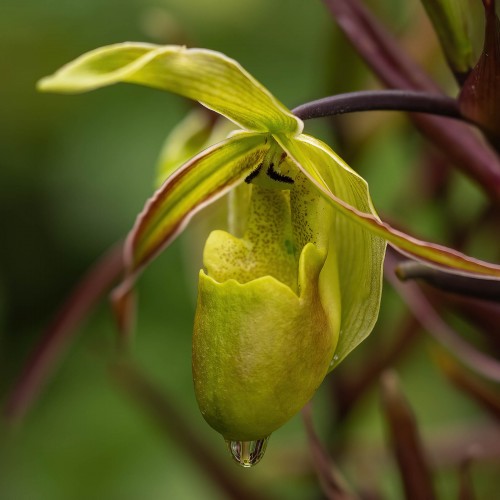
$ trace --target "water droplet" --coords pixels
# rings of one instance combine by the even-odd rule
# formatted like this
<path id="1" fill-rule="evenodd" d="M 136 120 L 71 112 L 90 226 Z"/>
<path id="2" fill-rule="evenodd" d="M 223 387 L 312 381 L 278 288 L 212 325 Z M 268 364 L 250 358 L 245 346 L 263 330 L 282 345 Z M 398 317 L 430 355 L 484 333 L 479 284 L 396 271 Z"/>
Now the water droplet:
<path id="1" fill-rule="evenodd" d="M 336 353 L 333 358 L 333 361 L 337 361 L 339 358 L 339 357 Z"/>
<path id="2" fill-rule="evenodd" d="M 269 436 L 263 439 L 252 441 L 226 441 L 229 450 L 234 460 L 241 466 L 247 468 L 251 467 L 257 464 L 262 458 L 264 456 L 269 438 Z"/>

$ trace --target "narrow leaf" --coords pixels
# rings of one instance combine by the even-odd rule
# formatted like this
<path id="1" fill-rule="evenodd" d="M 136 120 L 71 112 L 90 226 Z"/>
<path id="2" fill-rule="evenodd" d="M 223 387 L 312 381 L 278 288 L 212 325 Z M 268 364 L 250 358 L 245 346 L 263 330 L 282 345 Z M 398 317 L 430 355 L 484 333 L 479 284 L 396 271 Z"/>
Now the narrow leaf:
<path id="1" fill-rule="evenodd" d="M 53 75 L 42 79 L 37 87 L 43 91 L 67 93 L 79 93 L 122 82 L 140 84 L 175 93 L 197 101 L 209 108 L 225 116 L 245 129 L 263 132 L 270 131 L 297 134 L 301 132 L 303 124 L 264 87 L 235 61 L 220 53 L 205 49 L 190 49 L 180 46 L 162 46 L 144 43 L 123 43 L 103 47 L 87 53 L 66 65 Z"/>
<path id="2" fill-rule="evenodd" d="M 383 407 L 389 429 L 390 439 L 401 475 L 407 500 L 431 500 L 436 498 L 434 491 L 431 473 L 421 441 L 416 420 L 412 410 L 402 392 L 396 374 L 392 372 L 386 372 L 381 379 L 382 399 Z"/>
<path id="3" fill-rule="evenodd" d="M 439 87 L 409 55 L 405 53 L 397 39 L 393 37 L 387 27 L 378 21 L 362 1 L 358 0 L 323 0 L 338 25 L 353 46 L 378 77 L 389 87 L 393 88 L 423 90 L 434 92 L 439 91 Z"/>
<path id="4" fill-rule="evenodd" d="M 459 81 L 463 79 L 471 69 L 473 64 L 472 57 L 472 48 L 470 40 L 470 30 L 467 6 L 464 0 L 422 0 L 422 3 L 435 29 L 441 44 L 444 53 L 450 67 Z"/>

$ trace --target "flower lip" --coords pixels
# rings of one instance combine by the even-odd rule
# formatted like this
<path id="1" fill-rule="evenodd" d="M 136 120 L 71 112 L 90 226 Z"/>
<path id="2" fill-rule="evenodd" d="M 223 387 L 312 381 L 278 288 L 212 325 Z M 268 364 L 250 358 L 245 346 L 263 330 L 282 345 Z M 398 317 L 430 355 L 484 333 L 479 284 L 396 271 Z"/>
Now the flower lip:
<path id="1" fill-rule="evenodd" d="M 243 283 L 234 278 L 229 278 L 220 282 L 216 279 L 208 274 L 204 269 L 200 270 L 200 275 L 203 274 L 208 279 L 214 282 L 218 286 L 226 286 L 237 290 L 239 289 L 243 290 L 254 287 L 259 287 L 263 284 L 266 284 L 278 287 L 282 287 L 291 293 L 294 297 L 301 298 L 292 288 L 275 277 L 271 275 L 260 276 L 244 282 Z"/>
<path id="2" fill-rule="evenodd" d="M 312 396 L 328 371 L 338 338 L 338 328 L 332 328 L 318 294 L 318 282 L 327 254 L 309 242 L 303 249 L 299 263 L 300 296 L 293 292 L 290 287 L 271 276 L 262 276 L 246 283 L 241 283 L 231 278 L 221 284 L 201 270 L 193 340 L 193 375 L 197 400 L 201 411 L 207 422 L 227 439 L 238 441 L 251 441 L 269 435 L 299 411 Z"/>

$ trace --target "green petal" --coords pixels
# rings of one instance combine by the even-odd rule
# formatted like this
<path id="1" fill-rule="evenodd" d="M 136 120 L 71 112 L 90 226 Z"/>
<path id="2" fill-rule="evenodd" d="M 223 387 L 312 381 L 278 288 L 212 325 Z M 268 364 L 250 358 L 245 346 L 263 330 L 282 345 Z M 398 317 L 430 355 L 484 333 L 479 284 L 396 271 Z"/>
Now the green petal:
<path id="1" fill-rule="evenodd" d="M 338 293 L 336 286 L 332 293 L 332 284 L 336 282 L 337 272 L 341 298 L 341 320 L 339 340 L 333 361 L 332 368 L 342 361 L 371 331 L 377 319 L 382 288 L 382 268 L 385 251 L 385 240 L 335 212 L 331 224 L 329 239 L 329 253 L 336 252 L 337 265 L 330 259 L 330 265 L 322 274 L 320 282 L 320 292 L 324 309 L 328 310 L 336 300 L 332 295 Z M 319 148 L 320 142 L 301 134 L 298 141 L 280 137 L 279 141 L 287 152 L 302 168 L 310 178 L 309 170 L 320 171 L 325 183 L 338 197 L 362 211 L 374 213 L 366 182 L 349 168 L 340 168 L 336 163 L 332 165 L 332 158 Z"/>
<path id="2" fill-rule="evenodd" d="M 466 0 L 422 0 L 422 3 L 435 29 L 442 46 L 445 55 L 453 71 L 466 75 L 473 65 L 473 51 L 471 43 L 470 28 L 472 17 Z"/>
<path id="3" fill-rule="evenodd" d="M 436 265 L 453 268 L 465 272 L 500 277 L 500 266 L 475 259 L 443 246 L 422 241 L 394 229 L 377 217 L 372 205 L 366 182 L 340 159 L 327 145 L 307 135 L 302 135 L 298 138 L 276 137 L 278 141 L 320 192 L 343 216 L 336 220 L 334 234 L 338 241 L 336 245 L 338 255 L 340 287 L 342 295 L 342 325 L 335 361 L 336 365 L 368 335 L 376 320 L 380 295 L 384 244 L 383 239 L 391 243 L 399 250 L 413 257 Z"/>
<path id="4" fill-rule="evenodd" d="M 335 191 L 339 186 L 332 185 L 332 171 L 340 170 L 351 173 L 345 180 L 350 189 L 354 189 L 361 196 L 361 186 L 353 180 L 357 178 L 366 184 L 352 169 L 325 144 L 307 135 L 301 135 L 298 140 L 280 136 L 277 139 L 315 186 L 336 209 L 349 219 L 391 243 L 400 251 L 414 258 L 439 266 L 447 267 L 459 271 L 470 274 L 486 275 L 492 277 L 500 277 L 500 265 L 486 262 L 466 255 L 462 253 L 444 246 L 423 241 L 408 235 L 393 228 L 379 219 L 372 208 L 368 210 L 364 210 L 343 199 L 342 194 Z M 369 206 L 372 207 L 371 200 L 368 200 Z"/>
<path id="5" fill-rule="evenodd" d="M 189 113 L 174 127 L 165 140 L 157 162 L 157 166 L 156 187 L 158 187 L 176 170 L 191 158 L 203 150 L 227 138 L 231 133 L 235 131 L 235 124 L 220 116 L 215 118 L 213 113 L 202 107 L 198 107 Z"/>
<path id="6" fill-rule="evenodd" d="M 157 166 L 156 186 L 159 187 L 170 175 L 187 161 L 204 149 L 227 137 L 227 134 L 224 136 L 207 144 L 213 125 L 210 112 L 203 108 L 197 107 L 185 116 L 172 130 L 166 138 L 163 145 L 158 159 Z"/>
<path id="7" fill-rule="evenodd" d="M 138 272 L 144 267 L 178 235 L 197 211 L 219 198 L 244 179 L 264 157 L 268 147 L 265 135 L 253 133 L 241 133 L 202 152 L 173 173 L 169 178 L 147 203 L 128 236 L 125 249 L 125 257 L 127 277 L 115 294 L 115 300 L 118 301 L 128 293 Z"/>
<path id="8" fill-rule="evenodd" d="M 175 93 L 198 101 L 207 107 L 225 116 L 247 130 L 264 132 L 268 131 L 296 134 L 301 132 L 303 124 L 264 87 L 248 73 L 235 61 L 220 53 L 204 49 L 190 49 L 180 46 L 161 46 L 143 43 L 124 43 L 103 47 L 87 53 L 66 65 L 53 75 L 39 81 L 39 90 L 68 93 L 77 93 L 87 91 L 120 82 L 141 84 Z"/>

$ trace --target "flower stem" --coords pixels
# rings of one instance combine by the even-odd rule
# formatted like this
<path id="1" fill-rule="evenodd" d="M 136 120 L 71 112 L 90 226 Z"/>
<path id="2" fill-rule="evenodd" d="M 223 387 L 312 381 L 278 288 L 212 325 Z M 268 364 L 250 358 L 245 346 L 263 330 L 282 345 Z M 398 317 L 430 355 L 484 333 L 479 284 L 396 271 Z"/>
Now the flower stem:
<path id="1" fill-rule="evenodd" d="M 457 100 L 437 93 L 421 91 L 416 91 L 388 89 L 386 90 L 379 90 L 361 91 L 336 95 L 309 102 L 295 108 L 291 111 L 298 117 L 304 120 L 362 111 L 387 110 L 424 113 L 443 116 L 468 121 L 460 112 Z"/>
<path id="2" fill-rule="evenodd" d="M 495 301 L 500 299 L 500 280 L 488 277 L 471 276 L 453 273 L 451 270 L 447 272 L 426 265 L 415 261 L 410 260 L 402 262 L 397 266 L 395 271 L 398 278 L 403 281 L 412 280 L 422 280 L 431 285 L 442 290 L 461 295 Z"/>

